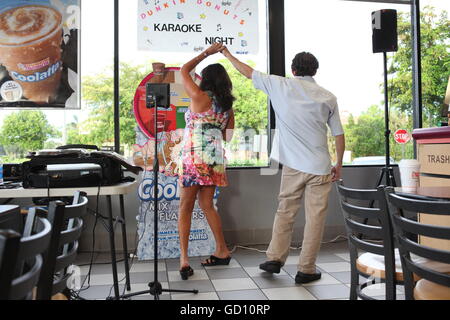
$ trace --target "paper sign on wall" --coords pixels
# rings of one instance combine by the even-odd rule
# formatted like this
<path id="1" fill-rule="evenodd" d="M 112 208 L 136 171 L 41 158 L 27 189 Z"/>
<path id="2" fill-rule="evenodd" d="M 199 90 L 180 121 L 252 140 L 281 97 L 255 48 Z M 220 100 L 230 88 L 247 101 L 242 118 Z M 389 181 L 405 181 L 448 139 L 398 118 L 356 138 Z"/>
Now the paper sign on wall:
<path id="1" fill-rule="evenodd" d="M 230 0 L 226 1 L 212 0 L 167 0 L 163 1 L 155 0 L 138 0 L 138 44 L 139 50 L 144 50 L 170 52 L 201 52 L 215 42 L 223 42 L 233 54 L 257 54 L 259 48 L 258 37 L 258 1 L 252 0 Z"/>
<path id="2" fill-rule="evenodd" d="M 180 203 L 180 196 L 181 188 L 178 182 L 178 177 L 171 177 L 159 174 L 158 203 L 158 257 L 161 259 L 168 259 L 179 258 L 180 254 L 180 248 L 178 228 L 178 214 Z M 138 221 L 138 235 L 140 240 L 138 244 L 137 255 L 140 260 L 150 260 L 154 258 L 154 179 L 153 172 L 144 172 L 142 181 L 138 189 L 138 193 L 141 203 L 139 210 Z M 214 237 L 204 214 L 196 201 L 192 214 L 191 227 L 189 238 L 188 254 L 190 257 L 199 256 L 207 256 L 213 253 L 215 249 Z M 214 197 L 214 204 L 216 204 L 218 197 L 218 191 Z"/>

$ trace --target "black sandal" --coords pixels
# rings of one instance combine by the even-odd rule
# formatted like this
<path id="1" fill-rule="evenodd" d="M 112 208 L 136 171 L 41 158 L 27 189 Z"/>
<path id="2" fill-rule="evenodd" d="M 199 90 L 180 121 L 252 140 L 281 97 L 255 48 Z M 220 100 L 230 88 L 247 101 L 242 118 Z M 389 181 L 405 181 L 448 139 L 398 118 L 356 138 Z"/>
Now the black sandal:
<path id="1" fill-rule="evenodd" d="M 225 265 L 229 265 L 231 258 L 231 256 L 230 256 L 226 258 L 220 258 L 213 255 L 211 255 L 206 261 L 205 263 L 201 263 L 202 266 L 212 266 Z"/>
<path id="2" fill-rule="evenodd" d="M 194 270 L 189 266 L 185 266 L 187 267 L 184 267 L 179 271 L 181 276 L 182 280 L 188 280 L 188 278 L 194 274 Z"/>

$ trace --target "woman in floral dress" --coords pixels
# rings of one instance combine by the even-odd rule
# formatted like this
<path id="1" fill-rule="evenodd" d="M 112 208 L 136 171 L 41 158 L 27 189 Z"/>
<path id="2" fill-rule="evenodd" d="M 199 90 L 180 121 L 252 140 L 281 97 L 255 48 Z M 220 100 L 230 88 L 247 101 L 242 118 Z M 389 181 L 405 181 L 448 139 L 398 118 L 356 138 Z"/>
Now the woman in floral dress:
<path id="1" fill-rule="evenodd" d="M 187 280 L 189 276 L 193 275 L 193 269 L 189 266 L 188 253 L 188 247 L 192 213 L 197 197 L 200 207 L 205 214 L 210 227 L 214 235 L 216 244 L 216 250 L 202 265 L 206 266 L 219 265 L 227 265 L 230 260 L 230 253 L 226 245 L 223 234 L 220 217 L 213 203 L 216 187 L 223 187 L 227 186 L 223 140 L 229 141 L 232 137 L 234 126 L 234 114 L 232 108 L 234 98 L 232 94 L 232 83 L 224 67 L 219 64 L 213 64 L 206 67 L 202 72 L 202 79 L 199 86 L 193 80 L 190 73 L 197 65 L 207 57 L 223 50 L 225 46 L 215 43 L 198 56 L 186 63 L 181 70 L 184 88 L 191 99 L 191 105 L 185 116 L 186 120 L 186 127 L 183 141 L 182 162 L 180 176 L 180 183 L 182 187 L 178 223 L 181 253 L 180 260 L 180 272 L 182 279 Z"/>

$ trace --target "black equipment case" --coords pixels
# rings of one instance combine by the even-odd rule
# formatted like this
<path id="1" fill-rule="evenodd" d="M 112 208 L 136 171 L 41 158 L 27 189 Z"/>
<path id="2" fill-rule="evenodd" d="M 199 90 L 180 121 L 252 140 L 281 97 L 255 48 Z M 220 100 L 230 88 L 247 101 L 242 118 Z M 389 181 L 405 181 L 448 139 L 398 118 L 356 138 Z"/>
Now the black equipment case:
<path id="1" fill-rule="evenodd" d="M 131 164 L 119 154 L 113 152 L 99 151 L 97 146 L 75 145 L 61 147 L 55 150 L 45 150 L 29 154 L 30 161 L 24 162 L 22 166 L 24 188 L 60 188 L 83 187 L 95 187 L 113 185 L 120 183 L 124 180 L 122 166 L 134 173 L 138 174 L 142 169 Z M 96 149 L 96 151 L 89 152 L 85 149 Z"/>

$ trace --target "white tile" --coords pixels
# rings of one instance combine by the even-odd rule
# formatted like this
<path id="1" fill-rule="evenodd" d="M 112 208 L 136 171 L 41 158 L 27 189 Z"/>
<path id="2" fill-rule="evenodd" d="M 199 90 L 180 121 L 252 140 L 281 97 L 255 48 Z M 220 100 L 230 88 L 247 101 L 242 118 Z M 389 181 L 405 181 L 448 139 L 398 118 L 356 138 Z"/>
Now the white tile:
<path id="1" fill-rule="evenodd" d="M 140 284 L 131 284 L 131 290 L 129 293 L 144 291 L 148 290 L 150 289 L 148 285 L 149 284 L 142 283 Z M 168 289 L 169 287 L 168 282 L 161 282 L 161 285 L 163 289 Z M 167 293 L 162 293 L 165 294 Z M 128 293 L 127 291 L 126 293 Z"/>
<path id="2" fill-rule="evenodd" d="M 90 284 L 91 286 L 104 285 L 113 285 L 113 278 L 112 274 L 101 274 L 99 275 L 91 274 L 90 279 Z M 118 281 L 124 280 L 125 274 L 118 273 Z M 86 286 L 88 283 L 88 279 L 86 279 L 84 285 Z"/>
<path id="3" fill-rule="evenodd" d="M 267 297 L 271 300 L 317 300 L 313 295 L 304 288 L 300 286 L 296 287 L 287 288 L 283 288 L 261 289 Z"/>
<path id="4" fill-rule="evenodd" d="M 258 267 L 244 267 L 244 270 L 248 273 L 250 277 L 263 277 L 268 275 L 269 273 L 262 270 Z M 281 275 L 289 275 L 282 269 L 281 269 L 279 274 L 274 274 L 274 276 Z"/>
<path id="5" fill-rule="evenodd" d="M 211 280 L 214 286 L 216 291 L 226 291 L 241 290 L 256 289 L 258 288 L 256 284 L 254 283 L 252 279 L 248 278 L 236 278 L 234 279 L 223 279 Z"/>
<path id="6" fill-rule="evenodd" d="M 191 293 L 187 294 L 180 294 L 172 295 L 172 300 L 219 300 L 219 299 L 218 295 L 214 292 L 209 292 L 205 293 L 201 293 L 195 294 Z"/>
<path id="7" fill-rule="evenodd" d="M 309 283 L 303 284 L 301 285 L 306 286 L 312 286 L 323 285 L 327 285 L 342 284 L 339 281 L 330 275 L 326 273 L 322 273 L 321 279 Z"/>
<path id="8" fill-rule="evenodd" d="M 348 253 L 339 253 L 335 254 L 335 255 L 345 260 L 346 261 L 350 262 L 350 254 Z"/>
<path id="9" fill-rule="evenodd" d="M 291 255 L 293 256 L 288 256 L 285 262 L 285 265 L 298 265 L 299 261 L 299 255 Z"/>
<path id="10" fill-rule="evenodd" d="M 137 263 L 136 261 L 131 267 L 130 272 L 153 272 L 154 270 L 154 263 L 152 262 L 144 262 L 146 263 L 141 262 Z M 164 262 L 158 262 L 158 271 L 164 271 L 166 270 L 166 266 Z"/>
<path id="11" fill-rule="evenodd" d="M 193 276 L 189 277 L 189 280 L 208 280 L 209 278 L 207 272 L 204 270 L 194 270 L 194 272 Z M 179 271 L 170 271 L 169 270 L 168 275 L 169 282 L 173 282 L 182 281 Z"/>
<path id="12" fill-rule="evenodd" d="M 317 265 L 318 267 L 326 272 L 346 272 L 351 271 L 351 268 L 350 263 L 346 262 L 337 262 L 333 263 L 318 263 Z"/>
<path id="13" fill-rule="evenodd" d="M 210 266 L 204 267 L 204 268 L 208 270 L 211 269 L 221 269 L 236 268 L 240 268 L 241 266 L 235 259 L 231 259 L 229 265 Z"/>

